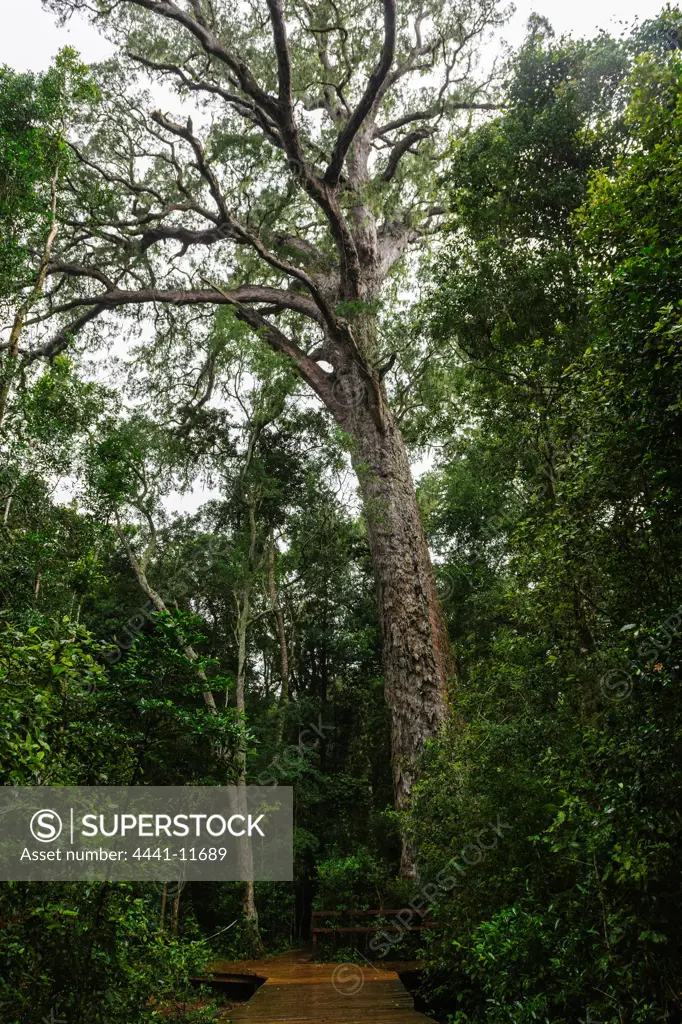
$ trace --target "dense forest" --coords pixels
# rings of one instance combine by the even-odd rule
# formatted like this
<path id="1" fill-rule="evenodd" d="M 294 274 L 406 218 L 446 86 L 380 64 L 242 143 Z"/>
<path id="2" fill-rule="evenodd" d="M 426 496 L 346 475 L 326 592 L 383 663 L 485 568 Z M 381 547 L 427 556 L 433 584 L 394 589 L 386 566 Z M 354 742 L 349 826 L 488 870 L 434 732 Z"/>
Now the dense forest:
<path id="1" fill-rule="evenodd" d="M 420 991 L 427 1013 L 452 1024 L 649 1024 L 682 1021 L 682 699 L 682 382 L 682 13 L 674 5 L 616 37 L 558 38 L 544 18 L 532 16 L 522 46 L 493 60 L 491 37 L 506 17 L 497 0 L 436 0 L 431 4 L 338 0 L 44 0 L 58 18 L 89 17 L 118 49 L 110 61 L 92 67 L 64 48 L 43 75 L 0 68 L 0 774 L 4 786 L 294 786 L 295 882 L 3 883 L 0 887 L 0 1019 L 7 1024 L 139 1024 L 212 1021 L 225 1010 L 188 981 L 218 957 L 239 960 L 309 943 L 312 912 L 404 908 L 399 926 L 319 944 L 320 959 L 420 959 Z"/>

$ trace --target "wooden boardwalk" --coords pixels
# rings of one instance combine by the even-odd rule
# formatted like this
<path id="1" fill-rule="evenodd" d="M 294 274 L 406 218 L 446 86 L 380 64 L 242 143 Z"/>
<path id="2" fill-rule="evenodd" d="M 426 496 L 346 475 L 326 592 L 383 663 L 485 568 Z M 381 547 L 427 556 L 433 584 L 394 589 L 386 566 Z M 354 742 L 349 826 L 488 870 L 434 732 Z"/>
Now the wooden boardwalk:
<path id="1" fill-rule="evenodd" d="M 266 979 L 248 1002 L 234 1007 L 228 1015 L 233 1024 L 423 1024 L 430 1019 L 415 1010 L 412 998 L 399 979 L 396 969 L 409 970 L 414 964 L 386 965 L 314 963 L 310 951 L 293 951 L 271 958 L 255 961 L 222 962 L 211 965 L 216 975 L 251 975 Z"/>

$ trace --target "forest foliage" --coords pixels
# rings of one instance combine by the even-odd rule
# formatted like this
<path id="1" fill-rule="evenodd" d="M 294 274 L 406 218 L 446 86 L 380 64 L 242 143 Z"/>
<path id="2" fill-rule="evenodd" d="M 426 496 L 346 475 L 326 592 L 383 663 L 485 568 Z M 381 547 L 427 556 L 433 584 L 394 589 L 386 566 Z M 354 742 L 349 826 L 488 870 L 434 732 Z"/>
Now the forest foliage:
<path id="1" fill-rule="evenodd" d="M 406 908 L 404 920 L 433 922 L 420 940 L 424 994 L 444 1022 L 649 1024 L 682 1020 L 680 955 L 682 556 L 682 298 L 682 15 L 670 7 L 619 38 L 557 39 L 544 19 L 532 17 L 526 40 L 505 67 L 494 111 L 479 112 L 450 133 L 429 186 L 445 211 L 438 236 L 419 263 L 405 259 L 380 307 L 387 392 L 419 475 L 417 494 L 457 667 L 446 728 L 426 745 L 409 812 L 394 809 L 390 717 L 384 700 L 381 633 L 367 524 L 350 474 L 353 440 L 321 407 L 284 356 L 254 342 L 232 307 L 214 309 L 200 349 L 191 313 L 132 315 L 100 359 L 94 333 L 44 359 L 25 357 L 8 335 L 19 324 L 23 343 L 43 294 L 56 208 L 71 225 L 117 203 L 116 183 L 87 178 L 88 192 L 69 190 L 70 133 L 91 122 L 113 68 L 87 68 L 67 50 L 44 76 L 0 70 L 0 301 L 5 332 L 0 350 L 0 773 L 4 785 L 226 785 L 245 773 L 250 784 L 295 786 L 295 883 L 255 883 L 261 940 L 270 952 L 308 939 L 311 909 Z M 0 892 L 0 1016 L 10 1024 L 62 1017 L 71 1024 L 143 1024 L 214 1019 L 210 998 L 198 1005 L 188 982 L 212 957 L 249 957 L 255 946 L 237 883 L 190 883 L 162 922 L 160 885 L 4 883 Z M 328 955 L 411 957 L 415 935 L 380 932 L 360 950 L 335 948 Z M 404 835 L 418 852 L 419 879 L 397 877 Z M 251 146 L 248 138 L 225 138 L 213 155 Z"/>

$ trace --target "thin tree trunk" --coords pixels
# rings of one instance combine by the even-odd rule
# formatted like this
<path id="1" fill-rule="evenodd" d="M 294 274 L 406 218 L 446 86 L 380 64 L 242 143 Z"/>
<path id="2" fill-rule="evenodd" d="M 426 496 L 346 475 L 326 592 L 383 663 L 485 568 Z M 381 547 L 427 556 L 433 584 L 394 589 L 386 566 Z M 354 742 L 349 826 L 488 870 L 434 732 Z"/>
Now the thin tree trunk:
<path id="1" fill-rule="evenodd" d="M 319 686 L 323 720 L 327 719 L 327 709 L 329 702 L 329 664 L 327 654 L 328 604 L 326 598 L 324 602 L 323 624 L 321 644 L 318 658 L 320 686 Z M 327 773 L 328 753 L 328 738 L 324 736 L 319 739 L 319 765 L 320 771 L 323 775 Z"/>
<path id="2" fill-rule="evenodd" d="M 15 316 L 9 338 L 5 361 L 0 361 L 0 427 L 4 421 L 9 396 L 19 355 L 19 344 L 26 318 L 35 302 L 41 297 L 54 245 L 59 229 L 59 223 L 57 219 L 57 193 L 59 178 L 59 170 L 56 170 L 51 183 L 51 221 L 40 264 L 33 286 L 25 299 L 20 305 Z"/>
<path id="3" fill-rule="evenodd" d="M 179 915 L 179 911 L 181 892 L 180 887 L 179 887 L 176 895 L 172 902 L 171 931 L 172 936 L 176 937 L 178 933 Z"/>
<path id="4" fill-rule="evenodd" d="M 236 707 L 244 722 L 245 710 L 245 689 L 247 658 L 247 634 L 251 613 L 250 593 L 251 585 L 248 576 L 240 596 L 237 600 L 237 625 L 238 659 L 236 689 Z M 263 949 L 259 928 L 258 914 L 255 899 L 254 883 L 252 879 L 253 867 L 251 846 L 239 843 L 239 853 L 241 873 L 247 876 L 243 904 L 247 930 L 247 940 L 255 955 L 261 953 Z M 249 527 L 250 535 L 248 572 L 252 571 L 255 559 L 256 537 L 255 511 L 252 501 L 249 505 Z M 246 749 L 244 740 L 240 739 L 237 761 L 238 772 L 237 785 L 240 790 L 246 790 Z M 239 796 L 240 802 L 246 807 L 246 795 L 244 791 Z"/>
<path id="5" fill-rule="evenodd" d="M 113 527 L 125 549 L 130 563 L 139 585 L 159 613 L 167 613 L 168 609 L 161 596 L 152 588 L 147 579 L 145 571 L 132 549 L 118 521 Z M 210 714 L 217 715 L 217 709 L 213 694 L 208 684 L 208 679 L 203 669 L 197 667 L 197 675 L 204 686 L 203 697 Z M 198 655 L 190 644 L 186 644 L 181 636 L 181 642 L 183 646 L 183 652 L 190 661 L 194 662 L 198 659 Z"/>
<path id="6" fill-rule="evenodd" d="M 167 900 L 167 883 L 164 882 L 162 892 L 161 903 L 160 920 L 159 931 L 162 932 L 164 931 L 164 924 Z"/>
<path id="7" fill-rule="evenodd" d="M 236 705 L 239 713 L 244 716 L 245 708 L 246 640 L 250 612 L 249 585 L 246 586 L 242 602 L 238 607 L 238 663 Z M 118 521 L 114 528 L 126 551 L 131 566 L 141 588 L 158 612 L 168 612 L 162 597 L 152 588 L 147 579 L 145 570 L 133 551 Z M 243 905 L 247 924 L 248 938 L 256 953 L 261 952 L 263 948 L 260 936 L 253 880 L 247 880 Z M 246 786 L 246 752 L 242 740 L 237 755 L 238 776 L 237 787 L 244 791 Z M 238 847 L 242 874 L 253 875 L 251 849 L 245 843 Z M 208 679 L 200 667 L 196 674 L 206 686 L 203 694 L 209 713 L 216 715 L 217 711 L 213 695 L 208 686 Z M 172 915 L 171 934 L 177 935 L 180 893 L 172 903 Z M 250 512 L 251 546 L 250 561 L 255 553 L 255 517 L 251 506 Z M 182 651 L 190 661 L 196 661 L 198 656 L 190 644 L 185 644 Z M 165 910 L 166 888 L 165 884 L 162 899 L 162 929 Z M 246 806 L 245 793 L 237 799 Z"/>
<path id="8" fill-rule="evenodd" d="M 426 742 L 438 734 L 448 715 L 447 688 L 455 673 L 445 620 L 436 588 L 435 577 L 419 513 L 414 485 L 404 441 L 387 405 L 383 405 L 380 418 L 363 400 L 351 410 L 348 420 L 355 442 L 353 461 L 362 493 L 370 549 L 377 587 L 378 608 L 382 631 L 385 696 L 391 714 L 393 778 L 396 810 L 408 810 L 419 758 Z M 400 872 L 405 878 L 417 875 L 415 851 L 404 840 Z M 360 379 L 351 384 L 355 394 L 363 395 L 365 386 Z"/>
<path id="9" fill-rule="evenodd" d="M 7 496 L 4 513 L 3 520 L 3 524 L 7 526 L 9 519 L 10 513 L 15 492 L 19 483 L 15 482 L 12 486 L 11 490 Z"/>
<path id="10" fill-rule="evenodd" d="M 245 684 L 247 653 L 246 639 L 250 613 L 250 599 L 248 583 L 237 606 L 238 666 L 236 692 L 236 707 L 243 720 L 245 713 Z M 254 953 L 260 953 L 262 949 L 255 895 L 254 883 L 252 879 L 246 878 L 243 905 L 247 928 L 247 941 L 253 948 Z M 237 785 L 239 789 L 246 790 L 246 753 L 244 741 L 240 739 L 237 761 L 238 772 Z M 245 875 L 253 875 L 251 848 L 246 844 L 240 844 L 238 848 L 239 852 L 241 873 Z M 245 793 L 238 798 L 246 806 Z"/>
<path id="11" fill-rule="evenodd" d="M 274 537 L 271 537 L 269 550 L 268 565 L 268 586 L 270 603 L 276 620 L 280 651 L 280 662 L 281 686 L 276 727 L 275 743 L 278 749 L 282 741 L 285 714 L 289 699 L 289 659 L 284 616 L 279 599 L 276 585 L 275 568 L 275 559 L 276 549 Z"/>
<path id="12" fill-rule="evenodd" d="M 119 522 L 116 522 L 114 529 L 123 545 L 136 578 L 140 587 L 159 613 L 167 613 L 167 606 L 159 594 L 149 584 L 143 565 L 138 559 L 124 534 Z M 178 926 L 180 895 L 180 888 L 171 904 L 171 935 L 177 936 Z M 161 901 L 160 924 L 160 932 L 164 932 L 164 925 L 167 903 L 167 885 L 164 881 Z M 210 714 L 217 715 L 217 710 L 212 692 L 206 687 L 203 693 L 205 703 Z M 189 661 L 196 661 L 198 656 L 191 645 L 184 645 L 183 652 Z M 199 668 L 196 673 L 200 679 L 207 687 L 208 681 L 204 671 Z"/>

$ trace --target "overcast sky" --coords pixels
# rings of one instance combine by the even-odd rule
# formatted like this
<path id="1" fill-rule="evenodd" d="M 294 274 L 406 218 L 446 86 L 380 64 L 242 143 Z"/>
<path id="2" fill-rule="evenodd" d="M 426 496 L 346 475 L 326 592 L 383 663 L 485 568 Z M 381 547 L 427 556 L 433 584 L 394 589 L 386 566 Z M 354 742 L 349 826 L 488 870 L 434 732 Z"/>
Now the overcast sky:
<path id="1" fill-rule="evenodd" d="M 110 53 L 108 45 L 84 20 L 74 18 L 69 27 L 57 28 L 52 16 L 43 11 L 40 0 L 0 0 L 0 64 L 7 64 L 18 70 L 41 70 L 47 67 L 55 53 L 64 45 L 70 45 L 79 50 L 85 62 L 95 62 Z M 617 31 L 617 21 L 628 21 L 636 17 L 643 19 L 655 15 L 664 5 L 663 0 L 565 0 L 517 0 L 517 12 L 513 20 L 505 29 L 503 35 L 512 44 L 518 43 L 528 16 L 532 11 L 545 15 L 553 25 L 558 34 L 569 32 L 579 35 L 591 35 L 598 26 Z"/>

